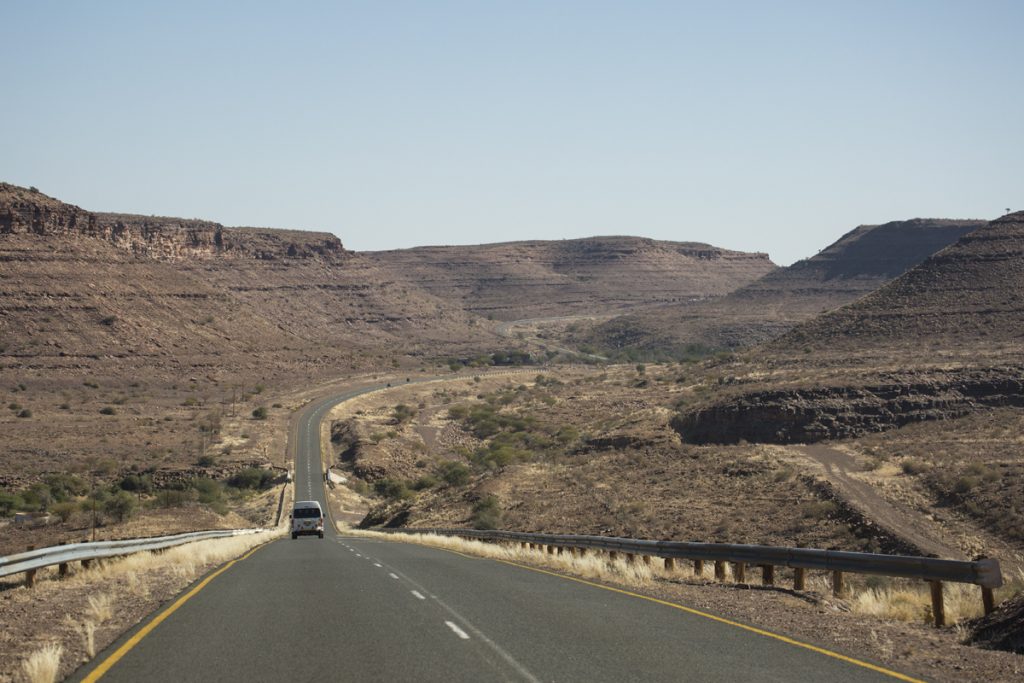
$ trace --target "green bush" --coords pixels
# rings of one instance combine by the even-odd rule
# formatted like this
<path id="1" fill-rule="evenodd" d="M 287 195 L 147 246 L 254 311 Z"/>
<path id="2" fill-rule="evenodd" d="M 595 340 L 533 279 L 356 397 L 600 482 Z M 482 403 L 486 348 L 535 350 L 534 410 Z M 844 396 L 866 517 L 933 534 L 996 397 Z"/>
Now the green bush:
<path id="1" fill-rule="evenodd" d="M 398 404 L 395 408 L 392 414 L 393 419 L 395 420 L 396 424 L 400 425 L 410 421 L 416 416 L 417 411 L 413 408 L 404 404 Z"/>
<path id="2" fill-rule="evenodd" d="M 13 515 L 16 512 L 24 509 L 25 503 L 23 499 L 19 494 L 5 491 L 0 491 L 0 515 L 5 517 Z"/>
<path id="3" fill-rule="evenodd" d="M 62 523 L 67 523 L 72 516 L 78 509 L 79 507 L 77 503 L 70 501 L 66 501 L 62 502 L 56 503 L 51 507 L 50 511 L 60 519 Z"/>
<path id="4" fill-rule="evenodd" d="M 122 491 L 147 493 L 153 490 L 153 484 L 151 476 L 145 475 L 132 474 L 124 477 L 119 483 L 119 487 Z"/>
<path id="5" fill-rule="evenodd" d="M 121 522 L 125 521 L 133 515 L 137 507 L 137 502 L 134 496 L 126 491 L 120 491 L 105 501 L 103 508 L 104 512 Z"/>
<path id="6" fill-rule="evenodd" d="M 77 497 L 85 495 L 89 489 L 85 482 L 75 475 L 67 473 L 50 474 L 44 478 L 44 482 L 49 491 L 51 496 L 55 501 L 62 502 L 70 500 Z"/>
<path id="7" fill-rule="evenodd" d="M 99 410 L 100 414 L 105 415 L 116 415 L 116 410 L 110 406 L 106 406 Z"/>
<path id="8" fill-rule="evenodd" d="M 26 408 L 20 411 L 17 415 L 18 418 L 31 418 L 33 414 L 31 410 Z"/>
<path id="9" fill-rule="evenodd" d="M 200 457 L 197 461 L 197 465 L 201 467 L 211 467 L 216 465 L 217 461 L 215 456 L 207 454 Z"/>
<path id="10" fill-rule="evenodd" d="M 420 491 L 431 488 L 437 485 L 439 482 L 436 477 L 429 475 L 424 475 L 415 481 L 412 486 L 413 490 Z"/>
<path id="11" fill-rule="evenodd" d="M 192 486 L 196 492 L 200 503 L 208 505 L 222 501 L 224 487 L 221 482 L 205 477 L 200 477 L 192 481 Z"/>
<path id="12" fill-rule="evenodd" d="M 155 497 L 154 504 L 158 507 L 167 508 L 180 507 L 191 501 L 193 497 L 191 492 L 182 490 L 172 489 L 159 490 Z"/>
<path id="13" fill-rule="evenodd" d="M 470 469 L 464 464 L 457 461 L 447 461 L 440 464 L 438 468 L 438 474 L 444 482 L 452 486 L 460 486 L 468 483 L 470 476 Z"/>
<path id="14" fill-rule="evenodd" d="M 801 504 L 801 510 L 803 518 L 823 520 L 827 518 L 837 510 L 837 505 L 831 501 L 814 501 Z"/>
<path id="15" fill-rule="evenodd" d="M 922 474 L 930 470 L 930 465 L 927 463 L 919 460 L 909 459 L 902 462 L 901 466 L 903 473 L 912 476 Z"/>
<path id="16" fill-rule="evenodd" d="M 228 486 L 239 489 L 252 489 L 265 490 L 271 487 L 276 476 L 273 471 L 259 468 L 246 468 L 229 478 L 227 482 Z"/>
<path id="17" fill-rule="evenodd" d="M 471 519 L 473 528 L 480 530 L 490 530 L 497 529 L 501 518 L 501 511 L 498 499 L 492 495 L 488 495 L 476 503 L 473 508 L 473 514 Z"/>
<path id="18" fill-rule="evenodd" d="M 261 405 L 252 411 L 252 418 L 258 420 L 266 420 L 268 413 L 267 408 Z"/>
<path id="19" fill-rule="evenodd" d="M 411 497 L 412 493 L 404 482 L 385 478 L 375 482 L 374 489 L 376 493 L 390 500 L 403 500 Z"/>

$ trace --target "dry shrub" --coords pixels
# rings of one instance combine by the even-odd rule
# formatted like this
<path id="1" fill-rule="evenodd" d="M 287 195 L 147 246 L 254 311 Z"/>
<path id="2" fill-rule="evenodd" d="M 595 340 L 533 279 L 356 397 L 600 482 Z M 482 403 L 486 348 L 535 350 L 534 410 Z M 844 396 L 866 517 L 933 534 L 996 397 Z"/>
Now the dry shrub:
<path id="1" fill-rule="evenodd" d="M 113 614 L 113 596 L 105 593 L 88 597 L 89 608 L 87 612 L 94 624 L 101 624 L 112 618 Z"/>
<path id="2" fill-rule="evenodd" d="M 60 666 L 60 662 L 63 651 L 63 647 L 55 643 L 51 643 L 28 656 L 22 663 L 26 678 L 31 683 L 52 683 L 56 681 Z"/>
<path id="3" fill-rule="evenodd" d="M 95 658 L 95 638 L 96 624 L 89 620 L 87 620 L 77 627 L 83 639 L 83 647 L 89 659 Z"/>

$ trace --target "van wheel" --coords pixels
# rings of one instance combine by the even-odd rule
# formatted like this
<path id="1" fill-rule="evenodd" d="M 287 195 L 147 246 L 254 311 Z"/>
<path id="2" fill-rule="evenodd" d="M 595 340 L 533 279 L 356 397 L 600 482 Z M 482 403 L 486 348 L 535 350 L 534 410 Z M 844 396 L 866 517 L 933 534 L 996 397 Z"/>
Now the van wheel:
<path id="1" fill-rule="evenodd" d="M 293 532 L 291 535 L 292 540 L 296 540 L 298 536 L 298 534 Z"/>
<path id="2" fill-rule="evenodd" d="M 324 534 L 321 530 L 318 535 L 320 539 L 322 539 L 324 538 Z"/>

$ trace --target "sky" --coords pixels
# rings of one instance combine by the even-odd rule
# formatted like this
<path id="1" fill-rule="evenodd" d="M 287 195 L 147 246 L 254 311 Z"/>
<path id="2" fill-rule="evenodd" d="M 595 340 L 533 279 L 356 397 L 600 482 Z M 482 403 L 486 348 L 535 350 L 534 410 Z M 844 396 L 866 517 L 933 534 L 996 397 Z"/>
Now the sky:
<path id="1" fill-rule="evenodd" d="M 815 253 L 858 225 L 921 217 L 992 218 L 1024 207 L 1024 3 L 988 1 L 729 2 L 557 1 L 177 2 L 1 2 L 0 180 L 30 187 L 90 210 L 203 218 L 230 225 L 333 231 L 350 250 L 376 250 L 428 245 L 632 235 L 764 252 L 782 266 Z"/>

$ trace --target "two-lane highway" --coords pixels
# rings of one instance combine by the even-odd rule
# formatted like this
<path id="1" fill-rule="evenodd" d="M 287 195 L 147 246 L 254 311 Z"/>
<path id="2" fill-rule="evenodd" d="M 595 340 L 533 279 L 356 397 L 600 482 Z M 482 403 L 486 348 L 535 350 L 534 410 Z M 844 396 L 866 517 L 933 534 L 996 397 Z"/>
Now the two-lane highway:
<path id="1" fill-rule="evenodd" d="M 666 604 L 537 570 L 415 545 L 347 536 L 328 528 L 323 540 L 312 537 L 274 541 L 234 564 L 170 614 L 136 644 L 127 635 L 75 675 L 78 679 L 128 681 L 236 680 L 595 681 L 651 680 L 656 681 L 763 681 L 828 680 L 832 683 L 909 679 L 872 665 L 753 632 Z M 319 423 L 333 405 L 373 388 L 355 390 L 309 404 L 294 422 L 296 498 L 326 501 L 321 477 Z"/>

